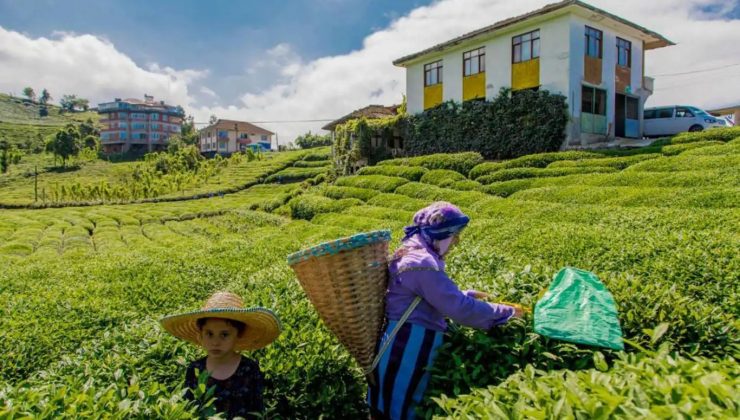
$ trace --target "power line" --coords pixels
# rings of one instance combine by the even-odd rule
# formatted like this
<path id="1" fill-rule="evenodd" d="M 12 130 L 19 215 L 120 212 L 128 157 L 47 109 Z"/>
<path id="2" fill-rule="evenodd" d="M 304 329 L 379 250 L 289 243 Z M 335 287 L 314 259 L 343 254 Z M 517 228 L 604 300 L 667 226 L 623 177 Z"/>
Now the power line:
<path id="1" fill-rule="evenodd" d="M 337 120 L 335 119 L 311 119 L 309 120 L 285 120 L 263 121 L 250 121 L 250 123 L 263 123 L 261 124 L 270 123 L 298 123 L 321 122 L 329 122 Z M 194 122 L 194 124 L 203 125 L 203 124 L 207 125 L 211 124 L 208 122 Z"/>
<path id="2" fill-rule="evenodd" d="M 717 70 L 731 67 L 740 66 L 740 63 L 733 64 L 727 65 L 717 67 L 699 70 L 684 72 L 677 73 L 657 74 L 650 77 L 667 77 L 699 73 L 707 72 Z"/>

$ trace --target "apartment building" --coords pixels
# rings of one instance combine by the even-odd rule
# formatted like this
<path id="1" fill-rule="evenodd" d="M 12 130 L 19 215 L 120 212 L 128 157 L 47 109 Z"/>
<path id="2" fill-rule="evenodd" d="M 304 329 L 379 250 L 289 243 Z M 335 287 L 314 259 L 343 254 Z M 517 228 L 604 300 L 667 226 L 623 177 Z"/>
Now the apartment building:
<path id="1" fill-rule="evenodd" d="M 145 100 L 117 98 L 112 102 L 98 104 L 98 112 L 101 116 L 100 122 L 103 126 L 101 133 L 101 141 L 103 152 L 107 154 L 131 152 L 148 152 L 166 149 L 170 136 L 180 133 L 184 116 L 185 116 L 183 108 L 179 106 L 168 105 L 163 101 L 155 101 L 153 96 L 145 95 Z"/>
<path id="2" fill-rule="evenodd" d="M 638 138 L 642 136 L 642 117 L 645 100 L 653 93 L 653 79 L 644 75 L 645 52 L 674 44 L 659 34 L 615 15 L 577 0 L 569 0 L 548 5 L 530 13 L 504 20 L 394 61 L 394 65 L 406 68 L 406 91 L 409 113 L 419 113 L 448 100 L 463 101 L 495 98 L 501 87 L 510 87 L 514 92 L 525 89 L 543 89 L 564 95 L 567 99 L 571 120 L 568 125 L 564 147 L 577 147 L 619 138 Z"/>

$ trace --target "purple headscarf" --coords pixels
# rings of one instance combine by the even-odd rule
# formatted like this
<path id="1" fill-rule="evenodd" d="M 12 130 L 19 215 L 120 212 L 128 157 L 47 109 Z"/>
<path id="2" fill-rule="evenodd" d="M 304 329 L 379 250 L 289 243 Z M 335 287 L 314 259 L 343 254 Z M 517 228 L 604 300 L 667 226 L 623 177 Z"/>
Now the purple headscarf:
<path id="1" fill-rule="evenodd" d="M 404 228 L 405 236 L 404 241 L 417 234 L 419 234 L 426 243 L 430 244 L 434 241 L 446 239 L 461 231 L 468 223 L 470 219 L 459 208 L 452 204 L 447 202 L 436 202 L 418 211 L 414 216 L 412 225 Z"/>

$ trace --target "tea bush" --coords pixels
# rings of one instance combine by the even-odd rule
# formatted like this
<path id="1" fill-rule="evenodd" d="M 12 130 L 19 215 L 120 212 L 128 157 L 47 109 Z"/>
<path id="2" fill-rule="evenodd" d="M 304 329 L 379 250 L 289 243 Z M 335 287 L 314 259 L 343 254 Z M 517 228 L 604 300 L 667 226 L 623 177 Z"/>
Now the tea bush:
<path id="1" fill-rule="evenodd" d="M 609 157 L 593 159 L 567 160 L 560 160 L 550 163 L 546 168 L 559 168 L 582 167 L 612 167 L 621 170 L 626 168 L 633 164 L 641 162 L 645 160 L 653 159 L 661 156 L 661 154 L 655 153 L 649 153 L 645 154 L 638 154 L 630 156 L 618 157 Z"/>
<path id="2" fill-rule="evenodd" d="M 405 195 L 389 193 L 384 193 L 382 194 L 378 194 L 366 202 L 370 205 L 374 205 L 388 208 L 401 209 L 411 211 L 415 211 L 420 209 L 427 205 L 428 201 L 409 197 Z"/>
<path id="3" fill-rule="evenodd" d="M 481 176 L 476 180 L 482 184 L 489 184 L 495 182 L 506 181 L 514 179 L 534 178 L 545 177 L 557 177 L 576 174 L 601 173 L 617 172 L 616 168 L 604 166 L 585 166 L 583 167 L 543 168 L 516 168 L 500 170 L 488 175 Z"/>
<path id="4" fill-rule="evenodd" d="M 330 161 L 332 157 L 329 148 L 320 148 L 319 150 L 308 153 L 304 156 L 302 160 L 307 161 Z"/>
<path id="5" fill-rule="evenodd" d="M 356 176 L 352 176 L 340 178 L 336 181 L 336 185 L 341 186 L 345 186 L 363 188 L 376 190 L 382 192 L 392 192 L 396 190 L 396 188 L 409 182 L 409 179 L 394 176 L 374 175 L 358 175 Z"/>
<path id="6" fill-rule="evenodd" d="M 487 175 L 502 169 L 531 167 L 538 168 L 543 168 L 552 162 L 564 160 L 566 161 L 604 157 L 598 153 L 579 151 L 566 151 L 562 152 L 543 153 L 531 155 L 527 155 L 511 160 L 500 162 L 484 162 L 472 168 L 469 173 L 469 178 L 476 179 L 484 175 Z"/>
<path id="7" fill-rule="evenodd" d="M 671 144 L 677 144 L 704 141 L 717 141 L 728 142 L 737 138 L 740 137 L 740 127 L 731 127 L 727 128 L 716 128 L 699 132 L 686 132 L 678 134 L 671 139 Z"/>
<path id="8" fill-rule="evenodd" d="M 290 167 L 277 172 L 269 176 L 265 180 L 265 182 L 272 183 L 286 183 L 302 181 L 328 172 L 328 167 Z"/>
<path id="9" fill-rule="evenodd" d="M 476 181 L 466 179 L 464 180 L 456 181 L 450 184 L 449 188 L 462 191 L 470 191 L 477 190 L 483 185 Z"/>
<path id="10" fill-rule="evenodd" d="M 449 154 L 444 153 L 427 155 L 408 158 L 401 158 L 381 161 L 377 165 L 414 166 L 420 166 L 429 169 L 446 169 L 465 174 L 469 172 L 475 166 L 483 162 L 483 158 L 478 152 L 465 152 Z"/>
<path id="11" fill-rule="evenodd" d="M 379 192 L 371 189 L 351 187 L 331 186 L 327 186 L 323 191 L 324 196 L 335 199 L 352 198 L 356 198 L 366 202 L 380 193 Z"/>
<path id="12" fill-rule="evenodd" d="M 465 176 L 457 172 L 451 170 L 441 169 L 436 169 L 428 172 L 423 176 L 421 177 L 420 182 L 434 185 L 442 187 L 448 187 L 452 184 L 459 181 L 468 180 Z"/>
<path id="13" fill-rule="evenodd" d="M 295 162 L 293 166 L 298 167 L 326 167 L 331 166 L 331 162 L 329 161 L 320 160 L 316 161 L 304 160 L 299 161 Z"/>
<path id="14" fill-rule="evenodd" d="M 357 175 L 381 175 L 399 177 L 405 178 L 411 181 L 419 181 L 424 174 L 428 171 L 426 168 L 417 166 L 401 166 L 389 165 L 372 166 L 367 166 L 360 169 L 357 173 Z"/>
<path id="15" fill-rule="evenodd" d="M 291 216 L 296 219 L 301 219 L 310 220 L 316 215 L 320 213 L 325 213 L 335 211 L 339 211 L 345 208 L 363 204 L 361 200 L 351 198 L 336 200 L 321 196 L 308 194 L 303 194 L 291 199 L 288 203 L 291 210 Z"/>

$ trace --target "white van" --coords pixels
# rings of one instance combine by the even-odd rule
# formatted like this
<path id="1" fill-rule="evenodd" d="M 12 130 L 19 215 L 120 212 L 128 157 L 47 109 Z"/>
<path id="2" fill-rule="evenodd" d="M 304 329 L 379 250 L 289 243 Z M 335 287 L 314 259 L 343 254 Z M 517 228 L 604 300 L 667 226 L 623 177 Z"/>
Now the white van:
<path id="1" fill-rule="evenodd" d="M 689 131 L 693 132 L 715 127 L 725 127 L 727 123 L 723 120 L 715 117 L 703 110 L 692 106 L 668 106 L 660 107 L 648 108 L 644 110 L 644 136 L 649 137 L 674 135 L 683 132 Z"/>

